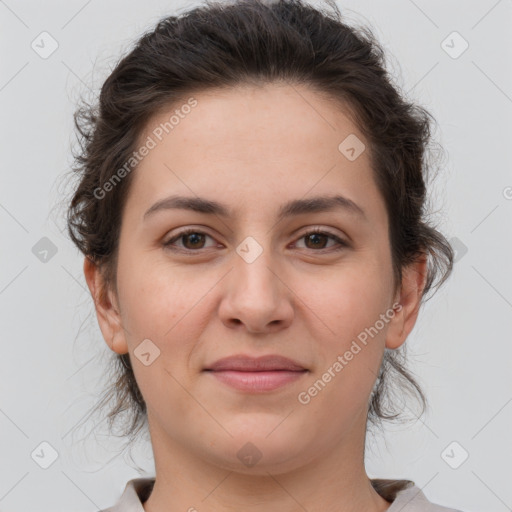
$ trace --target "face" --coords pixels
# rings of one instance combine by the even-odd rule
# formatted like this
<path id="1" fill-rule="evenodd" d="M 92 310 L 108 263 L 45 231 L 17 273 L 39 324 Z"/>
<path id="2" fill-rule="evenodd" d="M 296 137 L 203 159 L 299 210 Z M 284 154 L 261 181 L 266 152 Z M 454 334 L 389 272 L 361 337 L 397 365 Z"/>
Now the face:
<path id="1" fill-rule="evenodd" d="M 195 107 L 184 109 L 168 135 L 161 128 L 179 106 L 174 106 L 152 118 L 140 139 L 142 145 L 151 137 L 155 144 L 136 168 L 122 217 L 117 274 L 117 294 L 98 314 L 103 334 L 113 350 L 130 354 L 137 381 L 146 402 L 153 443 L 181 450 L 225 469 L 252 472 L 292 470 L 334 451 L 360 445 L 365 426 L 369 395 L 376 379 L 385 346 L 395 348 L 403 342 L 414 321 L 415 302 L 392 310 L 405 297 L 395 293 L 385 204 L 373 178 L 368 150 L 341 152 L 338 146 L 350 135 L 368 146 L 362 134 L 342 109 L 305 87 L 269 85 L 194 94 Z M 205 371 L 218 360 L 235 354 L 254 358 L 274 354 L 293 360 L 304 371 L 294 372 L 273 371 L 260 378 L 245 373 Z M 244 456 L 262 457 L 252 468 Z M 88 269 L 88 283 L 94 292 L 93 271 Z"/>

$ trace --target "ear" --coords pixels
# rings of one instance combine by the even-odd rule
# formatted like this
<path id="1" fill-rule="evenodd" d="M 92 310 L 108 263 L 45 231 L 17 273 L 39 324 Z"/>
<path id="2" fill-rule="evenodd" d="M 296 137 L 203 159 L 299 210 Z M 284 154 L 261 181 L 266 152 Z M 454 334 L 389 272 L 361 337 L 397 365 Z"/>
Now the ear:
<path id="1" fill-rule="evenodd" d="M 90 259 L 87 256 L 84 261 L 84 273 L 86 281 L 94 302 L 98 323 L 104 338 L 108 346 L 115 352 L 119 354 L 127 353 L 128 349 L 118 307 L 117 307 L 115 295 L 111 290 L 107 288 L 99 267 Z"/>
<path id="2" fill-rule="evenodd" d="M 390 320 L 386 338 L 386 348 L 391 349 L 397 349 L 404 343 L 415 324 L 418 316 L 423 291 L 426 283 L 427 273 L 427 259 L 426 255 L 422 255 L 414 262 L 403 269 L 401 287 L 395 299 L 394 317 Z"/>

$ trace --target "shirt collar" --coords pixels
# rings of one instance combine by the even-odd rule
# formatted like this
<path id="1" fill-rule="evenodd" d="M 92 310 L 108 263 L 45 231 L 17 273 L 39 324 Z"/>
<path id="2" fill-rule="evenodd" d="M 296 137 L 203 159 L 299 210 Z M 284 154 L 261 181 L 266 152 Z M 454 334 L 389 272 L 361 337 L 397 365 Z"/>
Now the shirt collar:
<path id="1" fill-rule="evenodd" d="M 100 511 L 101 512 L 145 512 L 142 503 L 146 501 L 152 490 L 155 481 L 155 477 L 142 477 L 132 479 L 127 482 L 124 490 L 119 500 L 113 507 Z"/>
<path id="2" fill-rule="evenodd" d="M 386 500 L 393 503 L 387 512 L 397 512 L 407 504 L 423 504 L 430 503 L 421 490 L 417 487 L 413 481 L 409 480 L 371 479 L 371 483 L 375 490 Z M 155 477 L 139 477 L 128 481 L 120 498 L 114 506 L 99 512 L 144 512 L 143 504 L 148 498 L 153 488 Z"/>

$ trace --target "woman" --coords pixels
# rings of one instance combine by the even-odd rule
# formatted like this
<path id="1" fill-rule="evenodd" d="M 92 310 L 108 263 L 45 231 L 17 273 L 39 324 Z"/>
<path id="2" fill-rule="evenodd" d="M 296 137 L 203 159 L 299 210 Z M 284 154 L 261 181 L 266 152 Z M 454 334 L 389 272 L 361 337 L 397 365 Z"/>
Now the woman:
<path id="1" fill-rule="evenodd" d="M 211 3 L 162 21 L 121 60 L 102 86 L 98 109 L 80 110 L 76 117 L 82 143 L 75 170 L 80 180 L 69 208 L 69 234 L 85 256 L 84 270 L 104 339 L 117 356 L 119 376 L 114 390 L 119 401 L 112 416 L 130 407 L 134 417 L 128 433 L 132 438 L 147 423 L 155 459 L 156 477 L 130 479 L 118 503 L 108 511 L 240 510 L 263 511 L 454 511 L 430 502 L 412 480 L 368 479 L 364 465 L 366 426 L 395 418 L 402 404 L 386 404 L 390 374 L 394 369 L 406 388 L 425 400 L 420 388 L 401 363 L 400 354 L 428 291 L 443 283 L 452 269 L 453 253 L 445 237 L 425 221 L 427 146 L 430 141 L 430 115 L 401 97 L 385 71 L 383 52 L 369 30 L 356 30 L 344 24 L 337 8 L 325 13 L 297 0 L 266 2 L 252 0 L 226 4 Z"/>

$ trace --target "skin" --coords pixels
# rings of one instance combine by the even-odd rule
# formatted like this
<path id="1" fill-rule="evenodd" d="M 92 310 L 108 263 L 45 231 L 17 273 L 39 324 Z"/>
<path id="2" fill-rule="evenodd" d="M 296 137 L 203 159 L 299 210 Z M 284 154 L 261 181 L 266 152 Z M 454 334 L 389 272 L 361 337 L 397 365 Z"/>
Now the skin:
<path id="1" fill-rule="evenodd" d="M 385 203 L 374 182 L 368 149 L 351 162 L 337 149 L 340 142 L 353 133 L 369 147 L 359 130 L 342 109 L 307 87 L 271 84 L 195 94 L 198 104 L 142 161 L 136 169 L 122 217 L 117 274 L 117 295 L 110 287 L 104 297 L 100 292 L 105 286 L 98 268 L 85 258 L 84 271 L 105 341 L 117 354 L 130 353 L 135 375 L 146 403 L 156 470 L 156 484 L 144 507 L 146 512 L 197 510 L 267 512 L 271 510 L 321 512 L 385 511 L 391 505 L 374 491 L 365 470 L 363 457 L 368 399 L 376 379 L 385 347 L 395 349 L 402 345 L 415 324 L 425 281 L 426 261 L 420 260 L 403 270 L 402 286 L 394 287 Z M 218 359 L 235 354 L 279 354 L 297 360 L 310 371 L 294 382 L 270 393 L 248 394 L 229 387 L 201 370 Z M 380 332 L 305 406 L 296 399 L 326 372 L 365 328 L 369 328 L 398 301 L 402 306 Z M 349 198 L 365 210 L 365 220 L 343 209 L 294 216 L 277 222 L 278 207 L 290 200 L 337 193 Z M 198 196 L 224 203 L 235 214 L 228 218 L 183 210 L 163 210 L 143 221 L 143 214 L 157 201 L 171 195 Z M 148 367 L 132 354 L 143 339 L 150 339 L 161 353 Z M 235 248 L 250 235 L 264 250 L 251 264 L 240 257 Z M 304 235 L 315 226 L 331 232 L 349 244 L 336 252 L 337 242 L 325 236 L 313 241 Z M 249 441 L 263 456 L 250 468 L 236 454 Z M 174 251 L 162 245 L 188 226 L 207 234 L 205 238 L 177 238 Z M 175 104 L 151 119 L 141 141 L 176 109 Z"/>

